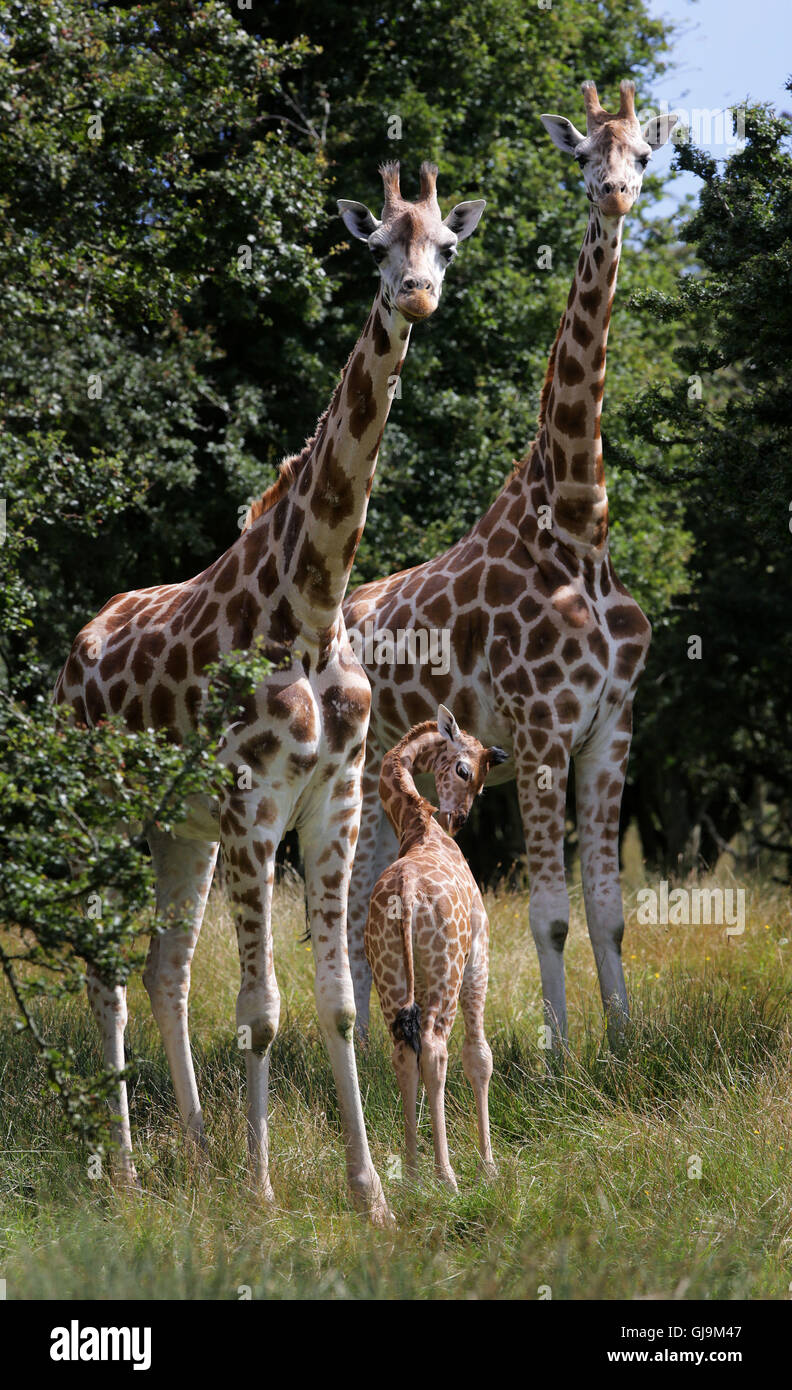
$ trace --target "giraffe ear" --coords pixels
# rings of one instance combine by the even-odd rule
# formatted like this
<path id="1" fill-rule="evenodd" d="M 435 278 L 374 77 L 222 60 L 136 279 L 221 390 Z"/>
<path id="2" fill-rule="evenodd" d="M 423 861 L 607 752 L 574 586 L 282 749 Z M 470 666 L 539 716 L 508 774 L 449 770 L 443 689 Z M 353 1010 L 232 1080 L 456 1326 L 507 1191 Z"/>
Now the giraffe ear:
<path id="1" fill-rule="evenodd" d="M 643 137 L 653 150 L 661 148 L 667 141 L 678 120 L 677 114 L 670 114 L 651 118 L 642 129 Z"/>
<path id="2" fill-rule="evenodd" d="M 458 743 L 460 739 L 460 731 L 452 712 L 445 706 L 441 703 L 438 708 L 437 723 L 439 732 L 443 738 L 452 743 Z"/>
<path id="3" fill-rule="evenodd" d="M 580 133 L 570 120 L 561 116 L 550 114 L 541 114 L 540 119 L 552 141 L 561 152 L 574 155 L 576 149 L 583 142 L 586 137 Z"/>
<path id="4" fill-rule="evenodd" d="M 337 204 L 341 218 L 352 235 L 358 239 L 366 241 L 382 224 L 363 203 L 340 199 Z"/>
<path id="5" fill-rule="evenodd" d="M 481 199 L 470 201 L 466 201 L 456 205 L 444 220 L 444 225 L 457 236 L 458 240 L 463 240 L 470 236 L 477 226 L 486 205 L 486 200 Z"/>

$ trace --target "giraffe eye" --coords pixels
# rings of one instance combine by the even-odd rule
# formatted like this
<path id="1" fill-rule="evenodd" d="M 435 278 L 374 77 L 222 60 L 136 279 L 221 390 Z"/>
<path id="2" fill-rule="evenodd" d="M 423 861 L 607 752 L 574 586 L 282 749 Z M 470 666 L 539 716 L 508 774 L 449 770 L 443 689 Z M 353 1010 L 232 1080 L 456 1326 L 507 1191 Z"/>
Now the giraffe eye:
<path id="1" fill-rule="evenodd" d="M 386 252 L 385 248 L 379 245 L 376 245 L 370 248 L 374 259 L 377 264 L 382 263 L 386 256 Z"/>
<path id="2" fill-rule="evenodd" d="M 441 254 L 446 263 L 449 264 L 456 258 L 456 246 L 445 246 L 441 248 Z"/>
<path id="3" fill-rule="evenodd" d="M 641 168 L 645 170 L 649 161 L 650 157 L 649 154 L 638 157 L 638 163 Z"/>
<path id="4" fill-rule="evenodd" d="M 588 161 L 588 156 L 584 154 L 576 154 L 575 158 L 581 168 L 585 166 Z"/>
<path id="5" fill-rule="evenodd" d="M 456 766 L 456 774 L 464 781 L 469 781 L 471 776 L 470 769 L 465 765 L 459 762 Z"/>

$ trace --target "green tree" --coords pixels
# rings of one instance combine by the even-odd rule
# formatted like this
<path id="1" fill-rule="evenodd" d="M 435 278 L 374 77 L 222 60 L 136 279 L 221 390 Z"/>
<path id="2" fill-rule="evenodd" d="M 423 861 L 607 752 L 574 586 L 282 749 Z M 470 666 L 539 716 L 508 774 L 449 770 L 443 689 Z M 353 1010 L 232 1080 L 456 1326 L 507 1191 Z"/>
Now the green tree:
<path id="1" fill-rule="evenodd" d="M 311 244 L 322 221 L 321 154 L 291 146 L 267 114 L 286 60 L 295 71 L 309 50 L 299 38 L 284 49 L 247 33 L 224 4 L 152 3 L 84 6 L 72 0 L 6 0 L 0 7 L 0 272 L 4 286 L 4 331 L 0 344 L 3 431 L 0 437 L 0 492 L 7 505 L 6 604 L 0 618 L 0 652 L 17 690 L 50 685 L 78 627 L 118 588 L 140 586 L 193 571 L 215 551 L 213 532 L 220 506 L 226 546 L 235 536 L 240 482 L 252 468 L 246 434 L 253 420 L 266 431 L 267 395 L 257 387 L 289 372 L 274 322 L 319 313 L 328 282 Z M 222 339 L 230 332 L 258 339 L 256 371 L 221 377 Z M 234 478 L 234 501 L 223 490 L 229 472 Z"/>
<path id="2" fill-rule="evenodd" d="M 792 683 L 792 645 L 788 609 L 792 580 L 792 410 L 788 379 L 792 334 L 788 305 L 792 282 L 792 156 L 789 121 L 761 105 L 744 111 L 746 143 L 721 166 L 694 147 L 679 149 L 679 166 L 694 171 L 703 181 L 698 209 L 682 231 L 702 273 L 679 278 L 672 293 L 649 292 L 636 296 L 636 309 L 682 326 L 673 370 L 639 395 L 626 422 L 656 453 L 656 464 L 638 472 L 683 498 L 692 545 L 689 586 L 675 598 L 666 622 L 656 632 L 645 681 L 650 690 L 636 747 L 634 802 L 647 852 L 668 866 L 690 862 L 698 852 L 710 863 L 730 838 L 743 831 L 738 864 L 781 853 L 792 867 L 792 734 L 789 693 Z M 690 638 L 701 638 L 700 660 Z"/>

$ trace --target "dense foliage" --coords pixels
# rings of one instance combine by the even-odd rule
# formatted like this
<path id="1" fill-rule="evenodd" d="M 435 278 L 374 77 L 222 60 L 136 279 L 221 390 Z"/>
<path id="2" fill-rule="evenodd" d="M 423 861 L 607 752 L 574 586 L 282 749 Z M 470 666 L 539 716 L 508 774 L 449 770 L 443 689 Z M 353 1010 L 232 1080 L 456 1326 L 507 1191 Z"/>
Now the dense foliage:
<path id="1" fill-rule="evenodd" d="M 257 365 L 265 382 L 285 359 L 290 315 L 306 320 L 319 309 L 327 278 L 310 244 L 317 221 L 325 221 L 317 158 L 288 145 L 263 110 L 278 88 L 283 61 L 296 65 L 308 46 L 296 41 L 285 53 L 245 35 L 233 13 L 223 5 L 160 4 L 85 6 L 71 0 L 13 1 L 0 9 L 5 44 L 0 45 L 0 271 L 5 289 L 0 361 L 4 424 L 0 457 L 10 545 L 5 556 L 19 573 L 2 614 L 0 651 L 13 664 L 21 649 L 14 636 L 26 624 L 25 671 L 17 675 L 33 690 L 51 682 L 78 627 L 114 592 L 192 573 L 236 535 L 237 509 L 224 494 L 225 478 L 232 474 L 236 490 L 250 460 L 244 433 L 251 418 L 267 419 L 260 396 L 237 374 L 221 380 L 225 334 L 264 340 Z"/>

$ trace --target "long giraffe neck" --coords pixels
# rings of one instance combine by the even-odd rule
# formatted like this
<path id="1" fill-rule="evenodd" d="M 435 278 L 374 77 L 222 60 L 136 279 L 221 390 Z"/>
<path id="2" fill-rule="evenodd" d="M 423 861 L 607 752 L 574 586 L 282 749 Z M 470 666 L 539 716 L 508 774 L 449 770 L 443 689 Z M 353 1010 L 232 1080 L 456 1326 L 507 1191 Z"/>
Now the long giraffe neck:
<path id="1" fill-rule="evenodd" d="M 604 555 L 608 534 L 608 510 L 600 431 L 600 421 L 604 388 L 607 338 L 621 249 L 623 219 L 606 222 L 593 206 L 576 272 L 551 356 L 540 411 L 540 431 L 526 480 L 529 484 L 542 474 L 551 511 L 552 533 L 575 549 L 594 550 Z"/>
<path id="2" fill-rule="evenodd" d="M 409 346 L 410 326 L 400 314 L 387 308 L 380 289 L 361 335 L 345 367 L 327 411 L 320 419 L 316 434 L 298 457 L 286 463 L 278 483 L 249 512 L 252 525 L 263 512 L 275 508 L 273 537 L 283 552 L 282 574 L 291 582 L 293 608 L 301 619 L 319 627 L 331 623 L 341 606 L 364 525 L 379 449 L 391 405 L 395 380 L 399 375 Z"/>
<path id="3" fill-rule="evenodd" d="M 418 792 L 413 774 L 432 771 L 436 755 L 444 742 L 435 722 L 429 721 L 416 727 L 384 757 L 380 778 L 379 792 L 385 811 L 398 838 L 400 855 L 426 835 L 436 808 Z"/>

